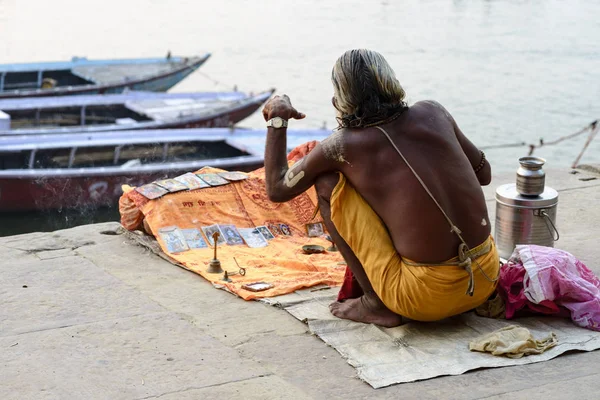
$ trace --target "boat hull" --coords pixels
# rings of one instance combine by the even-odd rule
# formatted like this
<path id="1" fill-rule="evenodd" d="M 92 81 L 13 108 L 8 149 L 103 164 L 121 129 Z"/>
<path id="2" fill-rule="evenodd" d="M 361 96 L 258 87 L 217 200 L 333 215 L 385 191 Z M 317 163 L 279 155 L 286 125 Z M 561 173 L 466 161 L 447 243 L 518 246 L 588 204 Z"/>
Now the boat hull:
<path id="1" fill-rule="evenodd" d="M 234 171 L 252 171 L 263 166 L 266 135 L 265 129 L 248 130 L 244 129 L 211 129 L 153 130 L 129 132 L 109 132 L 90 135 L 73 134 L 69 135 L 49 135 L 0 138 L 0 156 L 18 151 L 28 152 L 34 149 L 61 148 L 71 148 L 84 149 L 86 145 L 92 148 L 99 146 L 115 147 L 122 143 L 132 145 L 147 143 L 184 143 L 197 141 L 209 143 L 222 142 L 242 152 L 235 155 L 225 156 L 221 152 L 208 159 L 199 160 L 195 159 L 149 164 L 124 166 L 110 166 L 40 169 L 32 168 L 0 170 L 0 212 L 14 212 L 73 209 L 90 209 L 107 206 L 115 206 L 122 193 L 121 185 L 139 186 L 159 179 L 170 178 L 208 166 Z M 327 130 L 292 130 L 287 133 L 288 151 L 301 144 L 313 140 L 324 140 L 331 132 Z"/>
<path id="2" fill-rule="evenodd" d="M 117 94 L 127 90 L 162 92 L 167 91 L 199 68 L 208 59 L 210 55 L 206 55 L 197 59 L 174 70 L 169 72 L 149 77 L 116 83 L 104 84 L 95 84 L 76 86 L 60 87 L 53 89 L 38 89 L 0 92 L 0 99 L 19 98 L 45 97 L 52 96 L 77 95 L 106 94 Z"/>
<path id="3" fill-rule="evenodd" d="M 115 205 L 122 194 L 121 185 L 126 184 L 133 186 L 139 186 L 156 180 L 179 175 L 191 171 L 177 168 L 167 169 L 159 172 L 144 172 L 131 175 L 124 171 L 122 175 L 105 175 L 73 177 L 38 177 L 0 178 L 0 212 L 15 212 L 85 208 L 87 209 Z M 226 169 L 248 172 L 264 166 L 262 161 L 257 161 L 240 165 L 232 163 Z"/>
<path id="4" fill-rule="evenodd" d="M 124 124 L 90 125 L 83 126 L 61 127 L 18 129 L 0 131 L 0 136 L 17 135 L 63 134 L 76 133 L 87 134 L 104 132 L 163 129 L 196 128 L 225 128 L 230 127 L 253 114 L 273 93 L 274 89 L 255 95 L 240 102 L 234 106 L 217 110 L 206 115 L 193 115 L 175 119 L 136 122 Z"/>

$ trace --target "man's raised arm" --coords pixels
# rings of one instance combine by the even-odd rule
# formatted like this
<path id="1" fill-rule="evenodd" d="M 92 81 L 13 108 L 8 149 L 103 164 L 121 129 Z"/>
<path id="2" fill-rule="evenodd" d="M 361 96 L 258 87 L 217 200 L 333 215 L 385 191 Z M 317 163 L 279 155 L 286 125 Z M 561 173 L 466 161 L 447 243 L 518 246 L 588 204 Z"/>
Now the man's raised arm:
<path id="1" fill-rule="evenodd" d="M 287 120 L 292 119 L 303 119 L 305 114 L 298 112 L 292 105 L 287 95 L 273 97 L 265 106 L 263 110 L 263 116 L 267 122 L 268 127 L 265 154 L 265 173 L 267 193 L 270 200 L 274 202 L 283 202 L 288 201 L 307 190 L 313 185 L 320 174 L 335 170 L 334 162 L 324 156 L 322 145 L 318 145 L 307 155 L 288 168 L 287 155 Z"/>

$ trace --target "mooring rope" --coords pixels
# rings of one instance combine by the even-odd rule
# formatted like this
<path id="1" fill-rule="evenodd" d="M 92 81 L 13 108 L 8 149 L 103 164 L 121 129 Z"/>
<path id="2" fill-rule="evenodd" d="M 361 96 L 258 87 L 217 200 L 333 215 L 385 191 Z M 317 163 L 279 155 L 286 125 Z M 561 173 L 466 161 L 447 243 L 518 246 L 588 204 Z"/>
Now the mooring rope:
<path id="1" fill-rule="evenodd" d="M 532 155 L 535 150 L 545 146 L 555 145 L 562 142 L 579 136 L 589 131 L 588 139 L 586 141 L 583 148 L 572 165 L 572 168 L 576 168 L 583 154 L 596 135 L 599 127 L 598 120 L 595 120 L 580 130 L 571 134 L 563 136 L 551 141 L 545 141 L 541 137 L 538 144 L 528 144 L 525 142 L 520 142 L 503 144 L 484 146 L 480 147 L 480 149 L 485 150 L 520 147 L 529 147 L 528 155 Z"/>
<path id="2" fill-rule="evenodd" d="M 583 154 L 591 142 L 595 137 L 598 131 L 598 126 L 597 121 L 595 121 L 591 124 L 592 128 L 583 148 L 572 165 L 572 168 L 576 168 Z"/>

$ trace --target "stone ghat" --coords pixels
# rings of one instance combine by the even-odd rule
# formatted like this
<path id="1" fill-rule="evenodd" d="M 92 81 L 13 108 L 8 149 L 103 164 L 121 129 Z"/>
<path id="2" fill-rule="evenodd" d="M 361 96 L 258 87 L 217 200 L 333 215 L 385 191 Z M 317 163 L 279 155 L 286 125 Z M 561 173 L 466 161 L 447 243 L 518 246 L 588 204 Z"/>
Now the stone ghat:
<path id="1" fill-rule="evenodd" d="M 0 266 L 0 399 L 28 398 L 149 399 L 241 398 L 246 399 L 368 398 L 471 399 L 481 398 L 544 399 L 570 398 L 575 384 L 579 398 L 595 398 L 600 386 L 600 375 L 596 367 L 600 362 L 600 352 L 569 354 L 550 361 L 526 366 L 481 370 L 457 376 L 439 378 L 375 390 L 357 378 L 355 370 L 334 350 L 309 333 L 306 325 L 280 309 L 256 302 L 246 302 L 214 287 L 200 277 L 171 264 L 130 238 L 117 223 L 103 223 L 48 233 L 36 233 L 0 238 L 1 259 Z M 559 191 L 557 224 L 562 236 L 555 246 L 575 254 L 600 276 L 600 208 L 600 176 L 588 171 L 578 172 L 547 170 L 546 184 Z M 484 188 L 492 224 L 495 210 L 494 191 L 498 185 L 514 182 L 514 174 L 495 176 L 491 186 Z"/>

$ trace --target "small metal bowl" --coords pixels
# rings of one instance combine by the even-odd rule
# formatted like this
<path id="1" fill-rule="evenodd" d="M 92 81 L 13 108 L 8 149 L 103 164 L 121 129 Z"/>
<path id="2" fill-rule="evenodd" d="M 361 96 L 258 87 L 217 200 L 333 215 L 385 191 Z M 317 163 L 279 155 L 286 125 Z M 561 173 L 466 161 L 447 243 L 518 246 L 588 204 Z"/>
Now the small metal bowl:
<path id="1" fill-rule="evenodd" d="M 309 254 L 322 253 L 326 250 L 325 249 L 323 246 L 317 245 L 304 245 L 302 248 L 305 254 Z"/>

